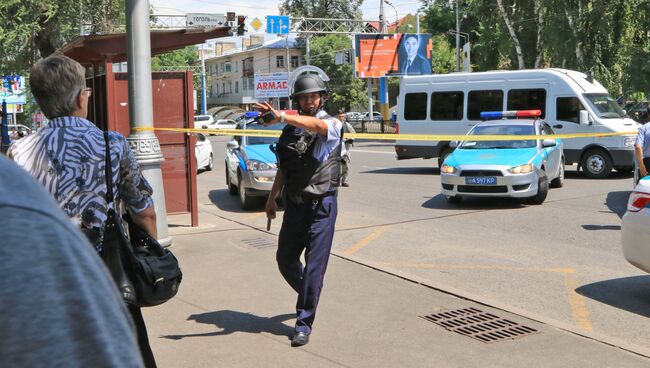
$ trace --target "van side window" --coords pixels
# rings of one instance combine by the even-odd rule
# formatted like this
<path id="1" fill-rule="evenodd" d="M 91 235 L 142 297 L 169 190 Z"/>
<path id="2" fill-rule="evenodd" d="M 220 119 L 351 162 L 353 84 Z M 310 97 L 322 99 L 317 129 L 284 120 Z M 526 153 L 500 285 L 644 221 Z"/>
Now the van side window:
<path id="1" fill-rule="evenodd" d="M 468 94 L 468 107 L 467 118 L 470 120 L 481 120 L 480 113 L 486 111 L 503 111 L 503 91 L 499 90 L 486 90 L 484 91 L 470 91 Z"/>
<path id="2" fill-rule="evenodd" d="M 556 120 L 566 121 L 571 122 L 578 124 L 579 122 L 579 112 L 584 109 L 584 107 L 577 97 L 558 97 L 556 101 Z"/>
<path id="3" fill-rule="evenodd" d="M 404 116 L 405 120 L 425 120 L 427 117 L 427 93 L 408 93 L 405 95 L 405 99 Z"/>
<path id="4" fill-rule="evenodd" d="M 542 111 L 541 118 L 545 118 L 546 98 L 546 89 L 514 89 L 508 91 L 507 110 L 531 110 L 538 109 Z"/>
<path id="5" fill-rule="evenodd" d="M 435 92 L 431 94 L 431 120 L 437 121 L 442 120 L 462 120 L 463 116 L 464 93 L 460 91 L 456 92 Z"/>

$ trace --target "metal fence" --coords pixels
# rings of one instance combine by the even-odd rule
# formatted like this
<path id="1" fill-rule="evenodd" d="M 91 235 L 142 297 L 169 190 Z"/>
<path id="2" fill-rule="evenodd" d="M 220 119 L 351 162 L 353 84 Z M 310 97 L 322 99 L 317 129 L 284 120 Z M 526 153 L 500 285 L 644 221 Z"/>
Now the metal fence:
<path id="1" fill-rule="evenodd" d="M 394 122 L 390 120 L 374 120 L 352 119 L 346 120 L 350 123 L 357 133 L 363 133 L 394 134 L 396 130 L 396 127 Z"/>

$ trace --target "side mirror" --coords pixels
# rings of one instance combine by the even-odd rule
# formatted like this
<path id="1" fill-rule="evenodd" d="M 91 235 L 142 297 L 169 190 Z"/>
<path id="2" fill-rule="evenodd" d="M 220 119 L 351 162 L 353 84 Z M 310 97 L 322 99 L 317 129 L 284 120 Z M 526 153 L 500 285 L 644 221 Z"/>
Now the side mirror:
<path id="1" fill-rule="evenodd" d="M 206 140 L 206 139 L 205 135 L 201 134 L 202 133 L 197 133 L 196 136 L 197 140 L 201 142 L 207 141 Z"/>
<path id="2" fill-rule="evenodd" d="M 580 125 L 589 125 L 591 124 L 588 111 L 584 110 L 581 110 L 580 112 L 579 119 L 580 117 L 579 121 Z"/>
<path id="3" fill-rule="evenodd" d="M 458 141 L 452 141 L 449 143 L 449 147 L 452 148 L 456 148 L 458 145 Z"/>
<path id="4" fill-rule="evenodd" d="M 555 139 L 544 139 L 542 142 L 542 147 L 544 148 L 553 147 L 557 145 L 557 143 Z"/>
<path id="5" fill-rule="evenodd" d="M 239 148 L 239 144 L 236 140 L 232 140 L 226 143 L 228 144 L 226 145 L 228 149 L 237 149 Z"/>

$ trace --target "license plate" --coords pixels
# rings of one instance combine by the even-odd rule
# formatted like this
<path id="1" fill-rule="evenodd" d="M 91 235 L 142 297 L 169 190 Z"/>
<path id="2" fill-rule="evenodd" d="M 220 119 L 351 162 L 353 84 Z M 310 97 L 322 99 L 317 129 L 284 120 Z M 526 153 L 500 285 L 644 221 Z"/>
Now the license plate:
<path id="1" fill-rule="evenodd" d="M 466 184 L 473 185 L 496 185 L 496 177 L 466 177 L 465 180 Z"/>

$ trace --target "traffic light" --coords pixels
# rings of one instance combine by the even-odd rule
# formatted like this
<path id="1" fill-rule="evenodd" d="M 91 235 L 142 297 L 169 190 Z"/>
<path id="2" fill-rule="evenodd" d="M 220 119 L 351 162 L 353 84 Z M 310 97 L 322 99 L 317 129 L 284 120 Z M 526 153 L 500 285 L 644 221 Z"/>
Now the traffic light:
<path id="1" fill-rule="evenodd" d="M 245 22 L 246 20 L 246 16 L 242 15 L 238 15 L 237 18 L 237 35 L 240 36 L 244 35 L 244 34 L 246 30 Z"/>

